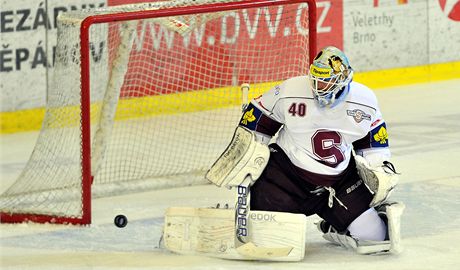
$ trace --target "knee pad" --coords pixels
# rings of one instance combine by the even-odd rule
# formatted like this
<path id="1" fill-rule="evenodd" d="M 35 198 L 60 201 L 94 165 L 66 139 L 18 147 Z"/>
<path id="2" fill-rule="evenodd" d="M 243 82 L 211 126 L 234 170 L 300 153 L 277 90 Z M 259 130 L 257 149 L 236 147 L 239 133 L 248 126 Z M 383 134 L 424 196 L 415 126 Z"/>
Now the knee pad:
<path id="1" fill-rule="evenodd" d="M 356 218 L 348 227 L 350 234 L 354 238 L 358 240 L 362 240 L 381 241 L 386 240 L 387 230 L 387 226 L 383 219 L 374 208 L 369 208 L 369 209 Z"/>

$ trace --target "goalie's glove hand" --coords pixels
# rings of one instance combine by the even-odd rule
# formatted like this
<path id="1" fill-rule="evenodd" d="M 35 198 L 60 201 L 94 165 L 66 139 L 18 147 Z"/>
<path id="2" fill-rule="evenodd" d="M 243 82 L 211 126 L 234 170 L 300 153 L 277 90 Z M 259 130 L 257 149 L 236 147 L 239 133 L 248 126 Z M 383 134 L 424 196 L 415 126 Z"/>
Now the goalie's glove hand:
<path id="1" fill-rule="evenodd" d="M 369 205 L 371 207 L 377 206 L 381 204 L 386 201 L 391 194 L 394 188 L 399 182 L 399 173 L 397 173 L 393 164 L 388 161 L 384 161 L 381 166 L 371 167 L 367 161 L 362 156 L 356 155 L 355 157 L 358 173 L 361 178 L 370 191 L 374 194 L 374 198 Z"/>

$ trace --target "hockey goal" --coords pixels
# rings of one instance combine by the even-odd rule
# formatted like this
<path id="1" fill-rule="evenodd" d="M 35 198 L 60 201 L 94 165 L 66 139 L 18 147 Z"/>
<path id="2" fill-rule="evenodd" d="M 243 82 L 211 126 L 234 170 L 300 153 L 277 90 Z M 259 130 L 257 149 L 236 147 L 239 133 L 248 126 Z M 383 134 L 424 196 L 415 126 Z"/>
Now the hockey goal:
<path id="1" fill-rule="evenodd" d="M 274 0 L 240 1 L 218 0 L 174 0 L 168 1 L 119 6 L 61 14 L 58 20 L 58 41 L 53 82 L 48 92 L 46 114 L 38 140 L 29 161 L 19 177 L 0 197 L 1 221 L 6 223 L 23 221 L 80 224 L 91 224 L 91 198 L 158 188 L 204 183 L 204 174 L 229 143 L 241 114 L 241 83 L 249 83 L 251 87 L 249 98 L 259 95 L 282 80 L 307 73 L 310 61 L 316 53 L 316 8 L 314 0 Z"/>

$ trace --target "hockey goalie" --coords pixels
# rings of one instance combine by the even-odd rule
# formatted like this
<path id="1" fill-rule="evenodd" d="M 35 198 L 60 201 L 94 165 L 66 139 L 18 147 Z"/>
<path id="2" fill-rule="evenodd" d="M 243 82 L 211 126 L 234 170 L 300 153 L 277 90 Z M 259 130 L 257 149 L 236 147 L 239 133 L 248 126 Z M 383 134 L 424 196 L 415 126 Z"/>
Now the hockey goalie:
<path id="1" fill-rule="evenodd" d="M 235 209 L 169 209 L 165 221 L 165 244 L 168 249 L 179 253 L 200 254 L 235 259 L 250 259 L 284 261 L 301 261 L 304 256 L 306 217 L 316 214 L 323 219 L 316 225 L 325 240 L 361 254 L 396 253 L 401 252 L 400 231 L 400 219 L 405 206 L 401 203 L 388 201 L 389 196 L 398 182 L 398 174 L 390 160 L 390 154 L 387 129 L 374 93 L 364 85 L 352 81 L 353 71 L 345 54 L 335 47 L 326 47 L 319 52 L 312 64 L 308 75 L 290 78 L 249 103 L 242 116 L 233 138 L 228 147 L 207 173 L 206 178 L 215 185 L 234 189 L 238 195 Z"/>

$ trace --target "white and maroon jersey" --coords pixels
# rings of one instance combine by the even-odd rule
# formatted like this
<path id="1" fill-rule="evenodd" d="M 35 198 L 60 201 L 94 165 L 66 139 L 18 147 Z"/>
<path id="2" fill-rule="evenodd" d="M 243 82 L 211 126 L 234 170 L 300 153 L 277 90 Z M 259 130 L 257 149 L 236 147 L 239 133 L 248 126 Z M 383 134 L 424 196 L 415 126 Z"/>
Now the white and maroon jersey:
<path id="1" fill-rule="evenodd" d="M 348 93 L 340 103 L 331 108 L 322 108 L 317 105 L 312 94 L 307 75 L 289 79 L 257 98 L 252 100 L 242 117 L 239 124 L 247 128 L 272 137 L 278 132 L 276 142 L 284 151 L 295 166 L 306 171 L 322 175 L 338 175 L 346 169 L 351 158 L 351 149 L 375 152 L 380 152 L 384 155 L 389 155 L 386 126 L 379 109 L 376 97 L 372 91 L 364 85 L 354 82 L 349 85 Z"/>

